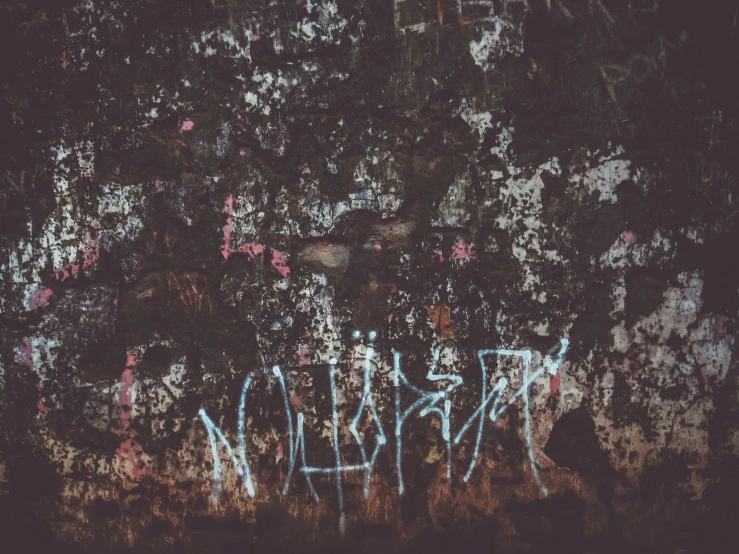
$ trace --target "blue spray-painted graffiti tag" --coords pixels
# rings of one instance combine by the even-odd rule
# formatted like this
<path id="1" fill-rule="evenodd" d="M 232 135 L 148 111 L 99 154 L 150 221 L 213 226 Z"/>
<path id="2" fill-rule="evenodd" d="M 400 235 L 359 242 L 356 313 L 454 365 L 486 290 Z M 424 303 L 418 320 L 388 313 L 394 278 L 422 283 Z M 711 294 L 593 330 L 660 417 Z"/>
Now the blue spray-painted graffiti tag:
<path id="1" fill-rule="evenodd" d="M 569 346 L 569 339 L 562 338 L 542 359 L 540 366 L 532 371 L 533 351 L 528 349 L 483 349 L 476 351 L 481 373 L 480 404 L 453 435 L 451 429 L 452 393 L 465 382 L 460 375 L 438 373 L 441 347 L 436 347 L 425 379 L 442 387 L 437 390 L 424 390 L 412 384 L 402 369 L 402 352 L 393 351 L 392 379 L 394 415 L 395 459 L 398 493 L 402 495 L 405 490 L 403 474 L 403 428 L 409 417 L 415 413 L 422 418 L 438 415 L 446 454 L 446 478 L 452 478 L 452 452 L 468 431 L 476 426 L 472 456 L 463 480 L 468 483 L 478 462 L 486 419 L 496 422 L 507 409 L 522 396 L 524 411 L 524 429 L 529 462 L 533 476 L 542 494 L 546 495 L 548 491 L 539 474 L 532 445 L 531 416 L 529 390 L 536 379 L 546 373 L 553 376 L 558 373 Z M 303 411 L 296 413 L 296 424 L 289 401 L 285 376 L 280 366 L 274 365 L 271 370 L 279 385 L 287 420 L 289 465 L 282 493 L 287 495 L 296 468 L 304 476 L 313 499 L 318 502 L 319 498 L 310 476 L 316 474 L 331 475 L 335 479 L 341 528 L 342 532 L 346 522 L 342 476 L 350 472 L 363 474 L 363 498 L 369 498 L 371 479 L 378 455 L 388 441 L 378 411 L 372 388 L 376 333 L 369 333 L 364 357 L 361 398 L 356 412 L 348 417 L 348 428 L 359 450 L 361 464 L 343 465 L 339 436 L 340 422 L 337 398 L 337 358 L 331 358 L 327 367 L 330 386 L 331 410 L 331 430 L 335 465 L 317 467 L 309 464 L 306 457 L 305 418 Z M 218 452 L 218 441 L 222 443 L 251 497 L 256 493 L 247 457 L 245 430 L 246 403 L 248 391 L 253 381 L 253 374 L 244 380 L 238 409 L 237 432 L 237 452 L 202 407 L 199 412 L 209 439 L 213 464 L 213 499 L 217 500 L 221 486 L 221 459 Z M 495 356 L 518 361 L 522 366 L 522 385 L 509 393 L 509 379 L 501 375 L 490 387 L 491 373 L 487 363 Z M 375 430 L 374 446 L 368 450 L 364 436 L 357 428 L 364 413 Z M 403 392 L 415 399 L 406 407 L 402 407 Z M 356 331 L 353 338 L 360 338 Z"/>

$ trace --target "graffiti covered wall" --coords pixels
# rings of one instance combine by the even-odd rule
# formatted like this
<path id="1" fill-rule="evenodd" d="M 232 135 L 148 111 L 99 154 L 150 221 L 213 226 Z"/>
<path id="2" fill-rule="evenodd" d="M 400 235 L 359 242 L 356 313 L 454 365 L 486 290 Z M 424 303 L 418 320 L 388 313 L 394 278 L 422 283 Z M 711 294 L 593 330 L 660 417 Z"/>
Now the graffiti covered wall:
<path id="1" fill-rule="evenodd" d="M 700 552 L 721 547 L 737 520 L 739 433 L 736 339 L 739 293 L 737 258 L 737 106 L 729 80 L 738 68 L 737 5 L 594 0 L 236 0 L 36 3 L 0 7 L 7 52 L 4 63 L 0 268 L 0 411 L 0 501 L 6 533 L 26 546 L 66 552 L 423 551 L 475 548 L 504 552 Z"/>

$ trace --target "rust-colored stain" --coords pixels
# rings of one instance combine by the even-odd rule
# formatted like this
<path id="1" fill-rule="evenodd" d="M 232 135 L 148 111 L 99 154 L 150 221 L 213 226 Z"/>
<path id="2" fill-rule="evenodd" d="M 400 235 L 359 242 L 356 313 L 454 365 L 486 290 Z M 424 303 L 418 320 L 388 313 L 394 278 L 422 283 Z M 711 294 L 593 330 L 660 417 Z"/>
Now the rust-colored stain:
<path id="1" fill-rule="evenodd" d="M 440 303 L 440 304 L 426 308 L 430 318 L 431 318 L 434 329 L 438 332 L 441 337 L 448 338 L 452 338 L 455 336 L 456 330 L 452 323 L 450 309 L 446 304 Z"/>
<path id="2" fill-rule="evenodd" d="M 212 317 L 212 307 L 208 293 L 206 277 L 192 272 L 187 272 L 177 275 L 171 271 L 166 273 L 166 281 L 167 289 L 170 293 L 174 293 L 190 316 L 195 317 L 201 315 L 207 315 L 208 318 Z"/>

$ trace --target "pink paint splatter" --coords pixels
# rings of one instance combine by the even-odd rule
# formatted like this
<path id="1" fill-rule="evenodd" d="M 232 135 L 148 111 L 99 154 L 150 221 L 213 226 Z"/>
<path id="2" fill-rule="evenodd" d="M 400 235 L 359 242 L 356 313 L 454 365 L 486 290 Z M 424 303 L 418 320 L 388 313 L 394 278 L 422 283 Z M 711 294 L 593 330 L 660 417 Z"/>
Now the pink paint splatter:
<path id="1" fill-rule="evenodd" d="M 507 431 L 510 427 L 510 419 L 507 414 L 503 414 L 498 420 L 498 421 L 497 425 L 501 428 Z M 517 398 L 515 402 L 519 401 L 518 400 Z"/>
<path id="2" fill-rule="evenodd" d="M 283 454 L 283 447 L 282 443 L 278 443 L 276 449 L 278 455 L 282 456 Z"/>
<path id="3" fill-rule="evenodd" d="M 46 412 L 48 409 L 45 405 L 43 401 L 39 401 L 37 405 L 38 410 L 41 412 Z"/>
<path id="4" fill-rule="evenodd" d="M 264 253 L 264 246 L 260 244 L 256 243 L 247 243 L 239 248 L 237 251 L 239 252 L 246 253 L 252 258 L 253 258 Z"/>
<path id="5" fill-rule="evenodd" d="M 451 257 L 452 260 L 462 260 L 460 259 L 469 260 L 477 258 L 477 254 L 472 245 L 466 243 L 463 239 L 459 239 L 452 252 Z"/>
<path id="6" fill-rule="evenodd" d="M 29 371 L 33 371 L 33 356 L 32 341 L 30 337 L 28 337 L 23 339 L 23 341 L 17 350 L 18 354 L 17 361 L 22 364 L 28 367 Z"/>
<path id="7" fill-rule="evenodd" d="M 297 409 L 301 407 L 302 407 L 302 398 L 301 396 L 297 394 L 293 394 L 290 399 L 290 403 L 293 407 Z"/>
<path id="8" fill-rule="evenodd" d="M 88 234 L 87 243 L 84 247 L 83 252 L 83 259 L 82 264 L 76 261 L 71 262 L 59 269 L 55 271 L 55 279 L 62 281 L 67 278 L 77 275 L 81 269 L 87 269 L 97 262 L 100 256 L 99 244 L 97 239 L 92 239 Z M 97 222 L 92 223 L 93 228 L 97 229 Z"/>
<path id="9" fill-rule="evenodd" d="M 629 243 L 634 239 L 634 236 L 632 232 L 626 231 L 623 233 L 623 237 L 626 242 Z"/>
<path id="10" fill-rule="evenodd" d="M 82 266 L 83 269 L 86 269 L 90 267 L 98 261 L 100 256 L 100 251 L 98 241 L 94 240 L 89 248 L 86 248 L 85 255 Z"/>
<path id="11" fill-rule="evenodd" d="M 230 253 L 231 227 L 233 216 L 232 218 L 233 208 L 233 195 L 229 195 L 226 200 L 223 212 L 227 215 L 227 219 L 226 224 L 223 229 L 223 237 L 222 254 L 225 259 L 228 260 Z"/>
<path id="12" fill-rule="evenodd" d="M 283 278 L 289 277 L 290 269 L 287 265 L 287 261 L 284 254 L 274 250 L 272 250 L 272 259 L 271 263 L 274 268 L 281 274 Z"/>
<path id="13" fill-rule="evenodd" d="M 43 307 L 47 304 L 49 299 L 53 294 L 52 290 L 42 286 L 39 286 L 32 296 L 29 301 L 28 308 L 32 310 Z"/>
<path id="14" fill-rule="evenodd" d="M 181 132 L 188 131 L 192 130 L 194 126 L 194 122 L 188 119 L 186 119 L 183 123 L 181 127 Z"/>
<path id="15" fill-rule="evenodd" d="M 309 350 L 306 346 L 302 345 L 299 348 L 299 366 L 309 365 L 310 361 Z"/>
<path id="16" fill-rule="evenodd" d="M 445 259 L 442 251 L 440 250 L 436 250 L 435 253 L 437 253 L 439 258 L 439 262 L 442 263 L 446 260 Z"/>
<path id="17" fill-rule="evenodd" d="M 263 254 L 265 249 L 263 245 L 256 243 L 247 243 L 235 250 L 231 249 L 231 227 L 233 219 L 233 196 L 229 195 L 225 203 L 223 211 L 227 216 L 226 224 L 223 228 L 223 243 L 221 247 L 222 254 L 225 260 L 228 260 L 232 252 L 237 252 L 246 253 L 252 258 Z M 290 273 L 290 269 L 287 265 L 287 261 L 285 255 L 279 251 L 272 250 L 272 258 L 271 263 L 284 278 L 288 277 Z"/>
<path id="18" fill-rule="evenodd" d="M 55 279 L 62 281 L 69 277 L 73 276 L 77 274 L 79 270 L 79 264 L 73 261 L 72 263 L 55 272 Z"/>
<path id="19" fill-rule="evenodd" d="M 362 358 L 358 358 L 351 354 L 350 357 L 350 364 L 349 362 L 350 373 L 351 379 L 354 379 L 356 374 L 356 367 L 362 360 Z"/>
<path id="20" fill-rule="evenodd" d="M 550 378 L 550 393 L 552 396 L 559 397 L 559 389 L 561 381 L 561 374 L 558 373 Z"/>
<path id="21" fill-rule="evenodd" d="M 126 367 L 121 378 L 121 393 L 119 398 L 120 414 L 122 425 L 122 429 L 114 433 L 127 437 L 121 443 L 116 452 L 117 455 L 128 468 L 132 477 L 136 480 L 140 479 L 141 473 L 140 463 L 142 458 L 142 448 L 133 440 L 136 435 L 135 431 L 130 429 L 132 417 L 132 402 L 130 390 L 134 383 L 134 376 L 133 371 L 138 362 L 138 351 L 133 351 L 128 354 Z"/>
<path id="22" fill-rule="evenodd" d="M 133 370 L 137 364 L 136 354 L 129 354 L 127 358 L 127 364 L 121 378 L 122 387 L 119 402 L 121 409 L 120 413 L 124 432 L 128 430 L 132 416 L 131 409 L 132 403 L 130 393 L 130 389 L 133 385 L 134 379 L 133 374 Z"/>
<path id="23" fill-rule="evenodd" d="M 224 206 L 223 213 L 227 215 L 226 225 L 223 228 L 223 242 L 221 249 L 224 259 L 228 260 L 231 253 L 236 252 L 246 253 L 253 258 L 264 252 L 264 246 L 257 243 L 248 243 L 235 250 L 231 248 L 231 229 L 233 218 L 233 195 L 229 195 Z"/>
<path id="24" fill-rule="evenodd" d="M 719 342 L 720 340 L 724 338 L 725 334 L 724 326 L 725 320 L 725 316 L 721 315 L 716 318 L 713 343 L 715 344 Z"/>

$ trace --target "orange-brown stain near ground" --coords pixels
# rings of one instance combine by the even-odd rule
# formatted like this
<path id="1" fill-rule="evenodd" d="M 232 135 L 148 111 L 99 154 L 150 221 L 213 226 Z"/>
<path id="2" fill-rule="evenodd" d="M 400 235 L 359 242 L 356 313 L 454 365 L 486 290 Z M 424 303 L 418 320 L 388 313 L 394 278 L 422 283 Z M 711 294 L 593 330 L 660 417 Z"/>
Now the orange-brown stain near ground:
<path id="1" fill-rule="evenodd" d="M 438 332 L 441 337 L 448 338 L 452 338 L 455 336 L 456 330 L 451 321 L 451 315 L 450 308 L 441 302 L 440 304 L 427 307 L 428 314 L 431 319 L 433 328 Z"/>

